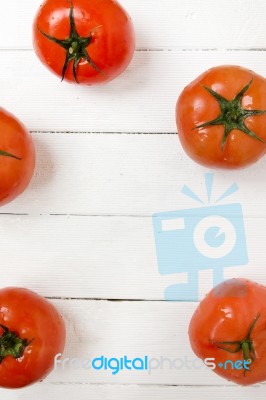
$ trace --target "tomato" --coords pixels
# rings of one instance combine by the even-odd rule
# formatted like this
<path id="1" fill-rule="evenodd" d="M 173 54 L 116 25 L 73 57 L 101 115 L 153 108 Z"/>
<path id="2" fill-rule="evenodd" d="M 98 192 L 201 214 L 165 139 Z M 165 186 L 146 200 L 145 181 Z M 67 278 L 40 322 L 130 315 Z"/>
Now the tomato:
<path id="1" fill-rule="evenodd" d="M 265 154 L 266 147 L 265 143 L 266 139 L 266 80 L 261 76 L 247 69 L 237 66 L 219 66 L 206 71 L 184 89 L 177 102 L 176 109 L 176 120 L 181 144 L 188 155 L 198 163 L 208 167 L 233 169 L 247 166 L 255 162 Z"/>
<path id="2" fill-rule="evenodd" d="M 55 356 L 63 351 L 65 343 L 65 326 L 62 318 L 56 309 L 49 301 L 35 293 L 27 289 L 10 287 L 11 288 L 0 289 L 0 386 L 7 388 L 19 388 L 33 383 L 42 379 L 53 369 Z"/>
<path id="3" fill-rule="evenodd" d="M 46 66 L 63 80 L 91 85 L 110 81 L 122 73 L 126 68 L 132 59 L 135 47 L 134 29 L 130 17 L 117 1 L 113 0 L 46 0 L 40 8 L 34 21 L 33 28 L 33 44 L 37 55 Z"/>
<path id="4" fill-rule="evenodd" d="M 32 140 L 25 128 L 14 116 L 2 108 L 0 106 L 0 205 L 4 205 L 14 199 L 25 190 L 29 183 L 33 174 L 35 162 L 35 152 Z"/>
<path id="5" fill-rule="evenodd" d="M 189 328 L 189 337 L 192 348 L 196 355 L 201 359 L 214 358 L 216 366 L 214 370 L 217 374 L 229 380 L 237 383 L 241 385 L 249 385 L 266 380 L 266 287 L 245 279 L 238 278 L 226 281 L 220 284 L 209 293 L 199 305 L 192 317 Z"/>

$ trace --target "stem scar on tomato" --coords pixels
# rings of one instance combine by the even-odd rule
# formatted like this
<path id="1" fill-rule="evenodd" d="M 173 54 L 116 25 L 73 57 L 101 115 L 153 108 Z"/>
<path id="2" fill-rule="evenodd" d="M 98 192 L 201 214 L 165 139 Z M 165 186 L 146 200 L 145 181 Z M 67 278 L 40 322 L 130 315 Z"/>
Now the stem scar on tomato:
<path id="1" fill-rule="evenodd" d="M 2 150 L 0 150 L 0 156 L 2 156 L 14 158 L 18 160 L 22 160 L 22 158 L 20 158 L 12 154 Z"/>
<path id="2" fill-rule="evenodd" d="M 11 331 L 5 326 L 1 324 L 0 325 L 1 329 L 2 327 L 3 332 L 2 336 L 0 338 L 0 364 L 1 364 L 4 358 L 8 356 L 11 356 L 16 359 L 20 358 L 23 354 L 25 349 L 33 340 L 33 339 L 29 341 L 26 339 L 21 339 L 15 332 Z"/>
<path id="3" fill-rule="evenodd" d="M 251 340 L 251 335 L 257 322 L 260 317 L 260 316 L 259 312 L 256 317 L 254 319 L 250 327 L 249 328 L 247 335 L 242 340 L 238 341 L 231 341 L 213 342 L 213 343 L 217 348 L 221 349 L 230 353 L 237 353 L 241 351 L 242 351 L 243 359 L 251 364 L 255 359 L 256 357 L 252 339 Z M 250 369 L 246 367 L 244 373 Z"/>
<path id="4" fill-rule="evenodd" d="M 206 90 L 218 101 L 221 113 L 218 117 L 212 120 L 199 125 L 193 129 L 198 129 L 211 126 L 220 125 L 224 125 L 224 132 L 221 144 L 222 151 L 226 143 L 227 138 L 231 131 L 235 129 L 239 130 L 243 132 L 252 138 L 261 142 L 266 144 L 266 142 L 249 129 L 245 124 L 245 119 L 252 116 L 266 114 L 266 110 L 248 110 L 242 108 L 242 100 L 244 95 L 252 84 L 252 79 L 246 86 L 242 88 L 240 92 L 231 101 L 226 99 L 215 91 L 208 87 L 203 85 L 204 89 Z"/>
<path id="5" fill-rule="evenodd" d="M 64 80 L 65 74 L 69 64 L 73 60 L 73 75 L 76 82 L 79 83 L 77 79 L 77 68 L 81 59 L 85 59 L 97 72 L 105 76 L 106 75 L 94 62 L 89 55 L 86 49 L 92 41 L 93 36 L 93 32 L 102 26 L 96 26 L 90 33 L 88 37 L 81 37 L 78 33 L 76 29 L 72 1 L 70 7 L 69 19 L 70 23 L 70 33 L 68 39 L 58 39 L 49 35 L 43 31 L 38 27 L 39 32 L 43 35 L 49 40 L 63 47 L 66 51 L 66 55 L 65 62 L 62 69 L 62 81 Z"/>

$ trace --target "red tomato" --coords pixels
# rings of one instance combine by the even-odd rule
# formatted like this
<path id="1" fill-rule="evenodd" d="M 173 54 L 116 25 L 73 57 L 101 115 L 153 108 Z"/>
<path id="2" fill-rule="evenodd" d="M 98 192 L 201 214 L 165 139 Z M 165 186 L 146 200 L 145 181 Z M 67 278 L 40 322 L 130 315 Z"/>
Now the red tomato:
<path id="1" fill-rule="evenodd" d="M 21 288 L 6 288 L 0 290 L 0 386 L 7 388 L 19 388 L 41 380 L 53 369 L 55 356 L 63 351 L 65 343 L 65 325 L 60 315 L 53 305 L 44 298 L 29 290 Z"/>
<path id="2" fill-rule="evenodd" d="M 116 0 L 46 0 L 40 8 L 36 16 L 33 27 L 33 43 L 37 55 L 44 64 L 53 72 L 67 81 L 91 85 L 106 82 L 112 80 L 124 71 L 132 59 L 135 47 L 134 29 L 130 17 Z"/>
<path id="3" fill-rule="evenodd" d="M 255 162 L 265 154 L 266 148 L 265 142 L 266 138 L 266 80 L 261 76 L 247 69 L 236 66 L 219 66 L 206 71 L 184 89 L 179 98 L 176 107 L 176 116 L 177 126 L 181 143 L 184 149 L 190 157 L 200 164 L 210 167 L 233 168 L 244 167 Z"/>
<path id="4" fill-rule="evenodd" d="M 35 152 L 32 140 L 25 128 L 14 116 L 2 108 L 0 108 L 0 206 L 9 202 L 14 199 L 25 190 L 29 183 L 33 174 L 35 162 Z"/>
<path id="5" fill-rule="evenodd" d="M 231 279 L 220 284 L 209 293 L 199 305 L 194 314 L 191 320 L 189 328 L 189 337 L 192 348 L 196 355 L 201 359 L 214 358 L 216 366 L 214 370 L 217 374 L 229 380 L 237 383 L 241 385 L 249 385 L 266 380 L 266 287 L 245 279 Z"/>

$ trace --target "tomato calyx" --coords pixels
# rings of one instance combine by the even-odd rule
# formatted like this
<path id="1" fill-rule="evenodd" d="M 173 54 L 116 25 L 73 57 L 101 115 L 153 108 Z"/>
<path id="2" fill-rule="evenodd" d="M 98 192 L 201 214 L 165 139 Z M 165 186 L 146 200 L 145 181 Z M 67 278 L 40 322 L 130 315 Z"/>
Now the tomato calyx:
<path id="1" fill-rule="evenodd" d="M 1 329 L 2 327 L 3 332 L 2 336 L 0 338 L 0 365 L 3 360 L 6 356 L 11 356 L 16 359 L 22 357 L 23 354 L 25 349 L 31 342 L 26 339 L 21 339 L 15 332 L 11 331 L 5 326 L 1 324 L 0 325 Z"/>
<path id="2" fill-rule="evenodd" d="M 103 72 L 94 62 L 90 57 L 87 51 L 87 48 L 92 41 L 93 37 L 93 32 L 102 26 L 95 27 L 90 33 L 88 37 L 81 37 L 78 33 L 76 29 L 74 17 L 73 6 L 71 2 L 70 7 L 69 19 L 70 23 L 70 33 L 68 39 L 58 39 L 49 35 L 38 28 L 39 32 L 43 35 L 49 40 L 63 47 L 66 51 L 66 55 L 65 62 L 62 69 L 62 81 L 64 80 L 65 74 L 69 64 L 73 60 L 73 75 L 76 82 L 79 83 L 77 77 L 77 69 L 81 59 L 85 59 L 97 72 L 105 76 Z"/>
<path id="3" fill-rule="evenodd" d="M 254 361 L 256 357 L 252 339 L 251 340 L 251 335 L 259 318 L 260 318 L 260 314 L 257 314 L 257 315 L 254 319 L 249 329 L 247 334 L 244 338 L 243 340 L 237 341 L 231 341 L 213 342 L 213 343 L 217 348 L 221 349 L 230 353 L 237 353 L 241 351 L 242 351 L 243 359 L 249 363 L 250 364 Z M 245 371 L 250 369 L 249 368 L 245 368 Z"/>
<path id="4" fill-rule="evenodd" d="M 240 92 L 235 96 L 233 100 L 228 100 L 215 91 L 210 88 L 206 86 L 203 86 L 205 90 L 206 90 L 218 101 L 221 113 L 218 117 L 212 120 L 199 125 L 193 129 L 198 129 L 207 127 L 211 126 L 222 125 L 224 126 L 224 132 L 222 140 L 221 145 L 223 151 L 228 137 L 228 136 L 232 130 L 236 129 L 243 132 L 252 138 L 266 144 L 266 142 L 263 140 L 248 128 L 245 123 L 245 119 L 252 116 L 261 115 L 266 114 L 266 110 L 248 110 L 242 108 L 242 100 L 244 95 L 252 84 L 252 79 L 246 86 L 242 88 Z"/>
<path id="5" fill-rule="evenodd" d="M 22 160 L 22 158 L 20 158 L 12 154 L 2 150 L 0 150 L 0 156 L 2 156 L 14 158 L 18 160 Z"/>

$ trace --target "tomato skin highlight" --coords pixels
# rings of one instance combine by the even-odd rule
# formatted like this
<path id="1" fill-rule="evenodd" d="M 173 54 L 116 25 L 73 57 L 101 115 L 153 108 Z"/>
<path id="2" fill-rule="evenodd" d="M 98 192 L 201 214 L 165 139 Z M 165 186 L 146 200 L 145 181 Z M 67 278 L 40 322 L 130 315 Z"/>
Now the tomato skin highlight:
<path id="1" fill-rule="evenodd" d="M 83 38 L 92 35 L 92 39 L 86 48 L 87 53 L 101 72 L 101 73 L 94 68 L 83 58 L 79 62 L 77 68 L 77 82 L 81 84 L 91 85 L 105 83 L 111 81 L 123 72 L 130 63 L 134 53 L 135 47 L 135 37 L 133 24 L 131 19 L 127 13 L 117 1 L 113 0 L 73 0 L 72 2 L 68 0 L 45 0 L 37 13 L 33 25 L 33 44 L 36 54 L 45 66 L 62 79 L 62 72 L 66 57 L 66 50 L 56 43 L 48 39 L 40 32 L 43 32 L 57 39 L 68 39 L 70 32 L 70 6 L 73 6 L 74 21 L 78 35 Z M 63 79 L 71 83 L 76 83 L 72 68 L 73 61 L 70 61 Z"/>
<path id="2" fill-rule="evenodd" d="M 30 343 L 25 349 L 23 355 L 18 359 L 8 356 L 5 357 L 0 364 L 0 387 L 7 388 L 20 388 L 41 380 L 47 376 L 52 370 L 54 366 L 54 358 L 57 354 L 62 353 L 64 349 L 66 333 L 63 319 L 55 308 L 49 301 L 35 293 L 27 289 L 21 288 L 10 287 L 8 288 L 0 289 L 0 324 L 6 326 L 10 331 L 14 331 L 22 338 L 26 338 Z M 0 326 L 0 337 L 3 333 L 3 329 Z"/>
<path id="3" fill-rule="evenodd" d="M 235 278 L 222 283 L 215 288 L 202 300 L 192 316 L 189 327 L 189 337 L 191 346 L 195 354 L 202 359 L 211 358 L 215 358 L 216 367 L 214 372 L 226 379 L 244 386 L 266 381 L 266 287 L 245 279 L 239 278 Z M 228 359 L 235 363 L 237 360 L 243 361 L 243 355 L 241 350 L 233 353 L 228 352 L 223 348 L 227 345 L 218 345 L 218 342 L 241 341 L 246 336 L 253 321 L 258 317 L 251 335 L 251 339 L 254 349 L 255 357 L 249 367 L 249 371 L 240 370 L 229 367 L 225 369 L 217 366 L 220 362 L 224 364 Z M 230 347 L 231 351 L 235 345 Z"/>
<path id="4" fill-rule="evenodd" d="M 17 158 L 4 156 L 0 154 L 0 206 L 4 205 L 13 200 L 25 190 L 31 179 L 34 171 L 35 163 L 35 151 L 32 139 L 28 132 L 21 122 L 13 115 L 4 109 L 0 107 L 0 151 L 4 151 L 17 157 Z"/>
<path id="5" fill-rule="evenodd" d="M 252 164 L 264 156 L 266 149 L 266 145 L 237 129 L 232 130 L 229 134 L 223 150 L 221 145 L 224 132 L 224 126 L 220 125 L 197 128 L 200 124 L 213 120 L 218 117 L 221 111 L 218 102 L 204 87 L 210 88 L 228 100 L 233 100 L 236 95 L 250 82 L 252 83 L 242 99 L 242 107 L 246 110 L 266 110 L 266 79 L 250 70 L 238 66 L 226 65 L 209 69 L 192 82 L 184 89 L 180 95 L 176 105 L 176 120 L 180 141 L 185 151 L 193 160 L 202 165 L 207 167 L 216 168 L 233 169 L 242 168 Z M 266 141 L 266 114 L 250 116 L 245 119 L 245 123 L 248 128 L 264 141 Z"/>

